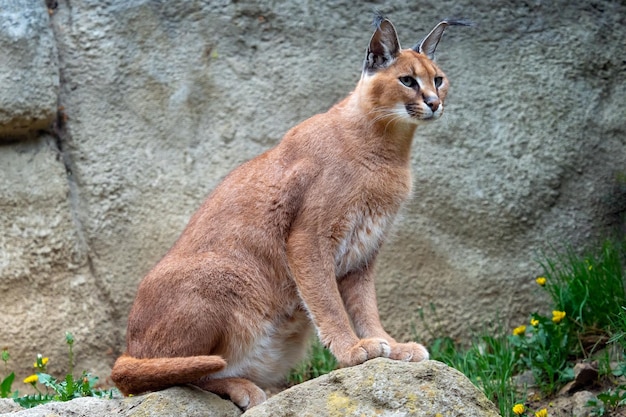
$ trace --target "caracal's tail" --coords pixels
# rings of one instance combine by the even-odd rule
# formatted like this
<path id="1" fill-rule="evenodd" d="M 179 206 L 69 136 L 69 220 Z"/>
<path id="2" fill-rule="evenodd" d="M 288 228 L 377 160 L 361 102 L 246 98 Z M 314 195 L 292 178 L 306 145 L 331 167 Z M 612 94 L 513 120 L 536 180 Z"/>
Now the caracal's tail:
<path id="1" fill-rule="evenodd" d="M 154 358 L 138 359 L 125 354 L 118 358 L 113 367 L 111 377 L 120 391 L 125 395 L 138 394 L 148 391 L 154 391 L 164 389 L 171 386 L 196 382 L 205 375 L 220 371 L 226 367 L 226 361 L 219 356 L 200 356 L 165 358 Z"/>

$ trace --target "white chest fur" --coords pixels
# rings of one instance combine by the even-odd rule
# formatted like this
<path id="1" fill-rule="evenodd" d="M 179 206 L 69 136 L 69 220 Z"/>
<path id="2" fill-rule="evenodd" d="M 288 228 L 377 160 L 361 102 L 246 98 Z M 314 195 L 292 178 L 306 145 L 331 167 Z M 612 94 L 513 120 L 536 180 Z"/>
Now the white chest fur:
<path id="1" fill-rule="evenodd" d="M 348 214 L 343 236 L 339 239 L 335 254 L 335 268 L 336 276 L 340 277 L 352 270 L 361 267 L 371 261 L 379 249 L 387 232 L 392 224 L 395 214 L 392 214 L 371 210 L 365 211 L 356 211 Z"/>

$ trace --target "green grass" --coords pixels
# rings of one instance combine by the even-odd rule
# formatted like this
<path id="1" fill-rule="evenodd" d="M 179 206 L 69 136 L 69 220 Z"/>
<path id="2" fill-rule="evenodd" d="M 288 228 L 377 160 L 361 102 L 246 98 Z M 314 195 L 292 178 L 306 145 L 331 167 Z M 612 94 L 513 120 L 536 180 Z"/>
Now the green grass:
<path id="1" fill-rule="evenodd" d="M 613 359 L 618 359 L 618 366 L 611 369 L 610 367 L 604 371 L 604 374 L 611 378 L 614 383 L 614 387 L 607 389 L 598 395 L 599 401 L 592 400 L 587 404 L 593 408 L 592 416 L 608 416 L 617 414 L 617 410 L 621 407 L 626 406 L 626 384 L 622 383 L 626 375 L 626 306 L 623 306 L 617 316 L 613 317 L 611 321 L 612 334 L 607 344 L 613 349 L 614 353 L 612 358 L 607 352 L 604 362 L 609 362 Z"/>
<path id="2" fill-rule="evenodd" d="M 616 316 L 612 317 L 611 324 L 612 333 L 611 337 L 608 342 L 613 344 L 620 349 L 623 355 L 626 350 L 626 305 L 622 306 L 619 312 Z"/>
<path id="3" fill-rule="evenodd" d="M 337 369 L 338 363 L 333 354 L 321 344 L 316 337 L 311 346 L 307 358 L 296 367 L 290 374 L 288 378 L 288 383 L 291 385 L 298 384 L 308 380 L 313 379 Z"/>
<path id="4" fill-rule="evenodd" d="M 514 350 L 510 344 L 509 338 L 503 334 L 491 335 L 484 334 L 474 337 L 469 347 L 462 349 L 455 345 L 454 341 L 449 338 L 436 338 L 430 346 L 431 359 L 440 361 L 462 372 L 478 387 L 484 392 L 487 397 L 497 405 L 502 416 L 507 416 L 516 402 L 516 392 L 512 379 L 513 375 L 519 370 L 518 359 Z"/>

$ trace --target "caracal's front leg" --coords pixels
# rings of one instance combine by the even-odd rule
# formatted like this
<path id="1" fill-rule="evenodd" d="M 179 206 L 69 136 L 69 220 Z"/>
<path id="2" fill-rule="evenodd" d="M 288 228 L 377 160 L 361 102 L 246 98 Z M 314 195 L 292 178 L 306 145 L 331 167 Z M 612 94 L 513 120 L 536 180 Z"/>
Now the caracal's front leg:
<path id="1" fill-rule="evenodd" d="M 331 256 L 331 248 L 321 239 L 302 232 L 294 231 L 290 236 L 287 249 L 290 268 L 302 299 L 316 327 L 321 341 L 333 354 L 343 366 L 353 366 L 376 357 L 388 357 L 391 352 L 391 348 L 386 338 L 382 337 L 370 337 L 359 339 L 353 330 L 338 289 L 333 260 Z"/>
<path id="2" fill-rule="evenodd" d="M 339 280 L 339 290 L 346 309 L 351 319 L 358 336 L 365 338 L 381 338 L 386 340 L 390 346 L 389 358 L 397 360 L 418 362 L 429 358 L 428 352 L 424 346 L 415 342 L 403 343 L 398 343 L 383 329 L 378 312 L 373 275 L 373 264 L 369 264 L 365 269 L 350 273 Z"/>

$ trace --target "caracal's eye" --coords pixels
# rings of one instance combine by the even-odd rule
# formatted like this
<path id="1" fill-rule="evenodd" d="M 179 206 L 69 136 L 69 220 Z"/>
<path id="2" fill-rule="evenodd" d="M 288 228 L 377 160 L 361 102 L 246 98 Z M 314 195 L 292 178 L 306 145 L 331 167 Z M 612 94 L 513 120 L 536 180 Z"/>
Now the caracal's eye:
<path id="1" fill-rule="evenodd" d="M 402 76 L 404 77 L 400 77 L 399 80 L 401 83 L 407 87 L 412 88 L 416 86 L 418 84 L 417 83 L 416 79 L 410 76 Z"/>
<path id="2" fill-rule="evenodd" d="M 438 88 L 442 85 L 443 79 L 442 77 L 436 76 L 438 77 L 434 77 L 434 84 L 436 88 Z"/>

